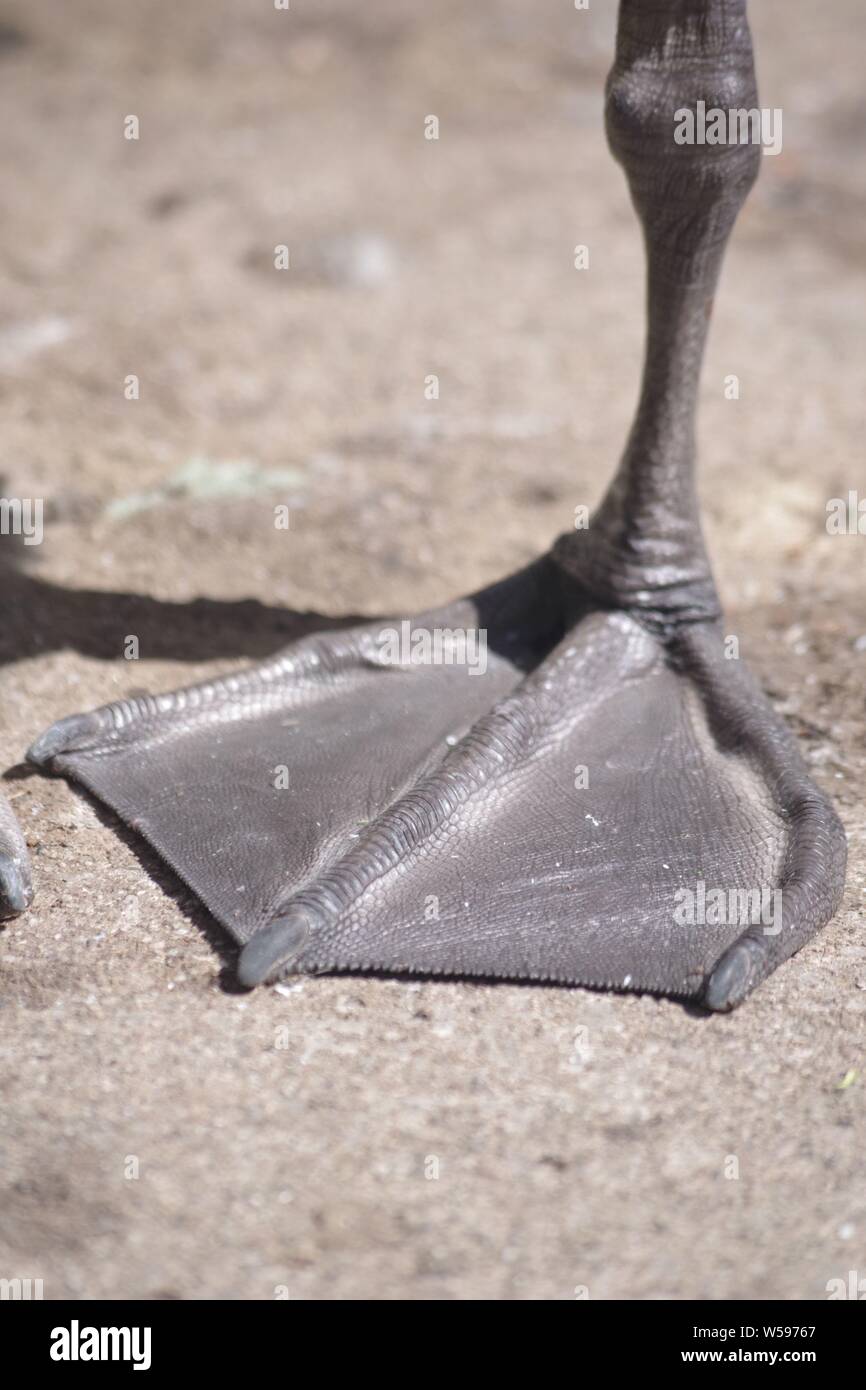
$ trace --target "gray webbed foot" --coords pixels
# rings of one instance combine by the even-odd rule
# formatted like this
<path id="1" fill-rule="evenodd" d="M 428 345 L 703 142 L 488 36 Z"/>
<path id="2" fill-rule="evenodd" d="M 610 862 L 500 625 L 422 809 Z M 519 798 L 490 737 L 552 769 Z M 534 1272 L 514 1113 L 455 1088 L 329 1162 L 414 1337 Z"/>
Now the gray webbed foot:
<path id="1" fill-rule="evenodd" d="M 78 779 L 148 839 L 242 945 L 238 977 L 249 986 L 293 972 L 368 970 L 557 981 L 702 998 L 710 1009 L 730 1009 L 825 922 L 836 906 L 844 872 L 844 837 L 833 809 L 808 777 L 788 733 L 740 662 L 724 660 L 722 627 L 713 621 L 664 630 L 586 599 L 548 558 L 502 585 L 407 624 L 411 635 L 485 627 L 486 670 L 431 663 L 382 664 L 376 649 L 386 623 L 301 641 L 266 666 L 178 694 L 130 701 L 56 725 L 33 746 L 33 760 Z"/>

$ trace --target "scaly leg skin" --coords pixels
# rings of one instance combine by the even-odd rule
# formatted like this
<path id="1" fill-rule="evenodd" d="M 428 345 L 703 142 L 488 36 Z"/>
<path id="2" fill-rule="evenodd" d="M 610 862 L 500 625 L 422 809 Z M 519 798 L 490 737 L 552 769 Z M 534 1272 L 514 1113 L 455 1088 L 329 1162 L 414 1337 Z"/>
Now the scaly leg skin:
<path id="1" fill-rule="evenodd" d="M 25 841 L 15 818 L 4 797 L 0 793 L 0 920 L 18 915 L 28 907 L 32 899 L 32 890 L 29 861 Z"/>
<path id="2" fill-rule="evenodd" d="M 607 128 L 645 232 L 648 273 L 648 335 L 640 404 L 619 470 L 588 531 L 565 536 L 530 569 L 448 608 L 412 619 L 412 631 L 483 628 L 490 648 L 486 673 L 445 665 L 383 667 L 377 638 L 383 623 L 302 641 L 254 671 L 165 696 L 121 702 L 53 726 L 30 750 L 35 763 L 79 780 L 146 836 L 242 945 L 238 977 L 249 986 L 295 971 L 370 970 L 559 981 L 699 998 L 712 1010 L 730 1009 L 830 919 L 842 893 L 846 853 L 844 832 L 830 803 L 810 780 L 790 736 L 740 661 L 726 660 L 719 603 L 701 536 L 694 481 L 694 407 L 710 308 L 728 235 L 761 161 L 756 145 L 676 145 L 673 112 L 682 107 L 753 107 L 758 104 L 744 0 L 621 0 L 615 63 L 607 85 Z M 687 908 L 714 895 L 725 904 L 751 894 L 750 913 Z"/>

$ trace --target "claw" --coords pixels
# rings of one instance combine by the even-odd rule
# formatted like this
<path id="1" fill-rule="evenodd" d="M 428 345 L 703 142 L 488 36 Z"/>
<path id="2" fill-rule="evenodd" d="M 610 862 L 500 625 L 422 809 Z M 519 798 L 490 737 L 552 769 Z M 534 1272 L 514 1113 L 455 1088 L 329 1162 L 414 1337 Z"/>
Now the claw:
<path id="1" fill-rule="evenodd" d="M 710 975 L 704 994 L 704 1003 L 711 1011 L 726 1012 L 731 1010 L 742 1001 L 761 977 L 759 966 L 760 945 L 749 938 L 735 943 L 724 953 Z"/>
<path id="2" fill-rule="evenodd" d="M 33 895 L 29 872 L 26 866 L 8 853 L 0 852 L 0 919 L 20 914 L 30 905 Z"/>
<path id="3" fill-rule="evenodd" d="M 71 715 L 54 723 L 37 738 L 28 750 L 26 756 L 29 761 L 44 769 L 50 768 L 51 760 L 60 753 L 83 749 L 91 738 L 103 732 L 102 721 L 93 713 Z"/>
<path id="4" fill-rule="evenodd" d="M 286 971 L 301 953 L 310 933 L 310 922 L 306 915 L 294 908 L 284 916 L 277 918 L 254 935 L 242 950 L 238 964 L 238 979 L 243 986 L 251 988 L 266 981 L 270 976 Z"/>

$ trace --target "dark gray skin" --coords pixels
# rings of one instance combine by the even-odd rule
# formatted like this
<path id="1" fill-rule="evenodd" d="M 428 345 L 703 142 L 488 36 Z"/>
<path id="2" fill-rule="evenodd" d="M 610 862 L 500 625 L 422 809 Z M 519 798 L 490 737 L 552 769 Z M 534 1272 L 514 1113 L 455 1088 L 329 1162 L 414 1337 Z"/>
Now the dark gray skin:
<path id="1" fill-rule="evenodd" d="M 0 918 L 12 917 L 25 910 L 32 900 L 32 886 L 28 856 L 24 838 L 6 801 L 0 795 Z"/>
<path id="2" fill-rule="evenodd" d="M 792 740 L 741 661 L 726 659 L 721 611 L 700 529 L 694 479 L 696 395 L 712 300 L 727 239 L 761 162 L 757 145 L 676 145 L 673 114 L 680 107 L 756 107 L 757 99 L 745 0 L 621 0 L 615 62 L 606 89 L 609 144 L 624 169 L 645 235 L 648 270 L 648 338 L 639 407 L 620 467 L 588 530 L 569 533 L 529 569 L 444 609 L 412 619 L 413 628 L 484 628 L 490 656 L 484 676 L 456 666 L 382 666 L 377 639 L 384 623 L 304 639 L 261 667 L 173 694 L 125 701 L 56 723 L 29 750 L 32 762 L 81 781 L 149 840 L 241 944 L 238 978 L 249 986 L 294 972 L 348 969 L 557 981 L 699 998 L 712 1010 L 729 1010 L 828 921 L 842 894 L 846 854 L 844 831 L 831 805 L 809 778 Z M 706 888 L 781 891 L 781 910 L 770 923 L 681 923 L 677 892 Z M 288 768 L 288 790 L 273 785 L 280 767 Z"/>

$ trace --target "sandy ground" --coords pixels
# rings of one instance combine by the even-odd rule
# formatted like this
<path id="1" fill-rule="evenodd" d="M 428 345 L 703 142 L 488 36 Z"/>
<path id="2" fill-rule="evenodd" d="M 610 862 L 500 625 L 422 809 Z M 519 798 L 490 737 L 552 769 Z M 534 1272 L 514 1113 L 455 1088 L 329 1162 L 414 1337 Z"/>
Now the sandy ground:
<path id="1" fill-rule="evenodd" d="M 826 1297 L 827 1280 L 866 1270 L 866 953 L 863 928 L 866 621 L 863 537 L 826 535 L 826 499 L 862 489 L 866 15 L 861 0 L 758 0 L 752 7 L 763 104 L 784 109 L 784 153 L 766 160 L 727 261 L 703 384 L 700 474 L 710 542 L 733 633 L 795 731 L 818 782 L 833 794 L 851 837 L 845 908 L 822 934 L 734 1016 L 707 1018 L 669 1002 L 561 989 L 325 977 L 244 996 L 232 988 L 232 948 L 155 858 L 77 791 L 19 766 L 29 740 L 56 717 L 143 689 L 168 689 L 275 650 L 294 634 L 347 614 L 421 608 L 505 573 L 542 549 L 603 491 L 629 424 L 641 352 L 641 251 L 623 180 L 604 147 L 601 92 L 613 40 L 613 0 L 579 13 L 564 3 L 294 0 L 287 15 L 262 0 L 19 0 L 0 5 L 0 179 L 2 183 L 0 377 L 5 495 L 46 498 L 44 544 L 9 549 L 3 589 L 0 756 L 32 850 L 39 897 L 30 914 L 2 931 L 0 1275 L 41 1278 L 50 1297 L 523 1299 Z M 290 531 L 274 530 L 274 503 L 291 507 Z M 590 246 L 589 270 L 573 269 L 574 244 Z M 140 638 L 139 663 L 123 661 L 124 637 Z M 290 246 L 291 270 L 273 269 L 277 244 Z M 139 116 L 140 139 L 122 138 L 127 115 Z M 440 140 L 423 139 L 428 114 L 440 118 Z M 424 399 L 427 375 L 440 376 L 439 401 Z M 740 399 L 724 398 L 729 373 L 740 377 Z M 123 396 L 130 373 L 141 381 L 138 401 Z"/>

